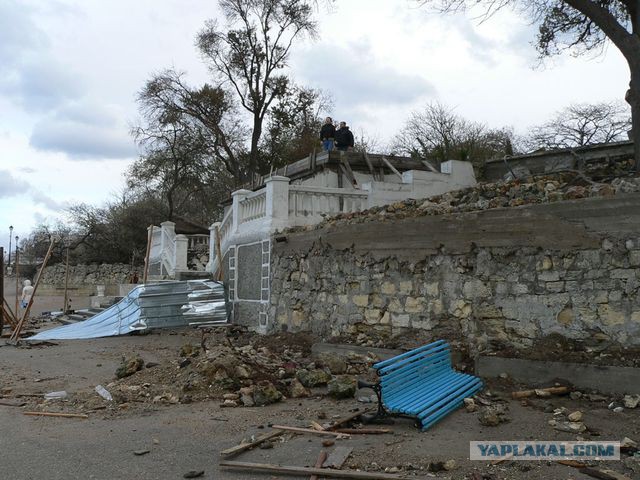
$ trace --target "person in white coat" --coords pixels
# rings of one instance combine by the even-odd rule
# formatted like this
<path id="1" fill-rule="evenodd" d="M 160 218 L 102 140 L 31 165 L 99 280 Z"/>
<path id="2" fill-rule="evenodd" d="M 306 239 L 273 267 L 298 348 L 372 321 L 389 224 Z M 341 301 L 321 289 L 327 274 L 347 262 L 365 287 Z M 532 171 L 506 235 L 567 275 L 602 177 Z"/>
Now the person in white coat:
<path id="1" fill-rule="evenodd" d="M 21 300 L 21 307 L 25 309 L 28 305 L 31 299 L 33 294 L 34 288 L 31 284 L 31 280 L 26 280 L 23 282 L 23 286 Z"/>

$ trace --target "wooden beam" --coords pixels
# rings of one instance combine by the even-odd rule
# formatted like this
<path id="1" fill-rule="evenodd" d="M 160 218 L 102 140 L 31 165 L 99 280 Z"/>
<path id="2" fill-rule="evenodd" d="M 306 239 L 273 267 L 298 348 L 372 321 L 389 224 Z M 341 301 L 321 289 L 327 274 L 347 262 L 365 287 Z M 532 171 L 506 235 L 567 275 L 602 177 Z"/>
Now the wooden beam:
<path id="1" fill-rule="evenodd" d="M 56 412 L 42 412 L 30 411 L 26 411 L 22 414 L 30 416 L 48 416 L 52 417 L 73 418 L 84 418 L 82 419 L 90 418 L 85 414 L 64 413 Z"/>
<path id="2" fill-rule="evenodd" d="M 226 449 L 220 452 L 221 455 L 227 458 L 238 454 L 253 448 L 265 442 L 266 441 L 277 437 L 283 435 L 283 431 L 274 431 L 262 435 L 257 438 L 252 442 L 242 443 L 233 447 Z"/>
<path id="3" fill-rule="evenodd" d="M 299 476 L 306 475 L 317 475 L 321 477 L 334 478 L 350 478 L 372 480 L 387 480 L 406 479 L 406 477 L 391 474 L 371 472 L 340 470 L 329 469 L 310 467 L 284 466 L 278 465 L 246 462 L 228 461 L 223 461 L 219 463 L 219 467 L 243 470 L 271 472 L 289 475 L 295 475 Z"/>
<path id="4" fill-rule="evenodd" d="M 340 166 L 344 168 L 345 174 L 351 183 L 353 188 L 359 188 L 352 169 L 350 164 L 348 160 L 348 157 L 344 151 L 340 151 Z"/>
<path id="5" fill-rule="evenodd" d="M 148 274 L 149 268 L 149 261 L 152 239 L 153 241 L 153 234 L 154 226 L 150 225 L 148 228 L 148 238 L 145 255 L 144 265 L 144 269 L 142 282 L 143 284 L 147 283 Z"/>
<path id="6" fill-rule="evenodd" d="M 315 468 L 322 468 L 324 463 L 327 458 L 327 453 L 325 450 L 321 450 L 315 464 Z M 314 474 L 310 476 L 310 480 L 319 480 L 319 476 Z"/>
<path id="7" fill-rule="evenodd" d="M 214 231 L 214 236 L 216 255 L 218 259 L 218 271 L 216 276 L 216 280 L 221 281 L 223 278 L 223 261 L 221 247 L 220 229 L 216 224 Z"/>
<path id="8" fill-rule="evenodd" d="M 343 437 L 348 437 L 351 435 L 346 434 L 329 431 L 320 431 L 312 429 L 295 427 L 277 425 L 273 425 L 272 428 L 287 431 L 298 433 L 306 433 L 324 436 Z"/>
<path id="9" fill-rule="evenodd" d="M 51 256 L 53 248 L 55 244 L 55 238 L 51 238 L 51 242 L 40 269 L 37 278 L 33 287 L 33 291 L 31 297 L 23 315 L 18 324 L 15 328 L 9 340 L 17 341 L 23 326 L 29 314 L 35 298 L 39 284 L 47 264 Z"/>
<path id="10" fill-rule="evenodd" d="M 334 422 L 331 426 L 326 429 L 328 430 L 333 430 L 354 420 L 358 418 L 362 415 L 366 413 L 370 412 L 370 410 L 366 409 L 361 411 L 355 412 L 339 419 Z"/>
<path id="11" fill-rule="evenodd" d="M 439 173 L 441 172 L 427 160 L 426 159 L 422 159 L 424 160 L 421 160 L 421 163 L 431 171 L 435 173 Z"/>
<path id="12" fill-rule="evenodd" d="M 402 179 L 402 175 L 386 158 L 385 156 L 381 157 L 381 158 L 385 165 L 395 174 Z"/>

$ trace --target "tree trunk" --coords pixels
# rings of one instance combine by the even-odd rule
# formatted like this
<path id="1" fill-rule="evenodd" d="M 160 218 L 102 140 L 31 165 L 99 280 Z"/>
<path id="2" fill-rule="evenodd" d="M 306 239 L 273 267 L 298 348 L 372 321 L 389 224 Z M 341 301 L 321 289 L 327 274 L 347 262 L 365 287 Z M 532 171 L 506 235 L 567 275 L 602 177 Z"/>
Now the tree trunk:
<path id="1" fill-rule="evenodd" d="M 256 114 L 254 117 L 254 121 L 251 144 L 251 148 L 249 164 L 249 172 L 251 181 L 253 181 L 254 176 L 258 171 L 258 160 L 259 152 L 258 148 L 261 135 L 262 127 L 262 119 Z"/>
<path id="2" fill-rule="evenodd" d="M 631 139 L 634 143 L 634 148 L 635 170 L 640 173 L 640 61 L 638 65 L 630 64 L 631 76 L 630 87 L 626 96 L 626 101 L 631 105 L 632 121 L 632 132 Z"/>

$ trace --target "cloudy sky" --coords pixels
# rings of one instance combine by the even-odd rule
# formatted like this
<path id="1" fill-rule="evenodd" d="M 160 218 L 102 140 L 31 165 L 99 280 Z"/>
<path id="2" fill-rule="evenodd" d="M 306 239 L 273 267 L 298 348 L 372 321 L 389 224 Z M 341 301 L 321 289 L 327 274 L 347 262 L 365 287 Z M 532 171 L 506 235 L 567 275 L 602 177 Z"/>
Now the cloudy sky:
<path id="1" fill-rule="evenodd" d="M 128 132 L 137 117 L 135 94 L 152 72 L 171 67 L 187 72 L 190 83 L 197 84 L 207 80 L 207 72 L 194 47 L 194 36 L 206 20 L 217 16 L 216 0 L 0 0 L 0 245 L 8 245 L 9 225 L 15 226 L 14 234 L 25 235 L 36 225 L 63 217 L 65 208 L 73 202 L 102 203 L 123 188 L 123 174 L 137 154 Z M 326 90 L 334 99 L 333 117 L 347 120 L 357 134 L 361 129 L 385 143 L 400 128 L 409 111 L 435 99 L 452 107 L 463 116 L 496 127 L 511 125 L 519 132 L 548 118 L 555 110 L 572 102 L 592 102 L 624 97 L 629 74 L 621 55 L 613 47 L 598 59 L 559 57 L 539 68 L 532 45 L 536 29 L 511 12 L 504 12 L 483 23 L 474 18 L 475 14 L 443 16 L 416 7 L 412 0 L 339 0 L 333 12 L 319 12 L 320 38 L 298 45 L 291 60 L 291 75 L 299 82 Z"/>

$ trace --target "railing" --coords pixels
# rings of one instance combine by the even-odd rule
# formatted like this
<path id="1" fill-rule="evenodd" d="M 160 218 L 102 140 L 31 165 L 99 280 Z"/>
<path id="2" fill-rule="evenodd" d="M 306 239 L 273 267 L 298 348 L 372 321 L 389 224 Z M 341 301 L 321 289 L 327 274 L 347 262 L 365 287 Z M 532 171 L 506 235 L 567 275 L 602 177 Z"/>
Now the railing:
<path id="1" fill-rule="evenodd" d="M 368 192 L 331 188 L 290 185 L 289 190 L 289 218 L 292 220 L 306 220 L 310 222 L 320 221 L 323 215 L 356 212 L 364 210 L 368 207 Z"/>
<path id="2" fill-rule="evenodd" d="M 229 208 L 220 225 L 219 229 L 220 241 L 221 245 L 224 245 L 229 236 L 233 222 L 233 209 Z"/>
<path id="3" fill-rule="evenodd" d="M 204 234 L 196 234 L 187 236 L 188 240 L 188 250 L 193 250 L 200 246 L 208 247 L 210 240 L 210 235 Z"/>
<path id="4" fill-rule="evenodd" d="M 266 190 L 264 189 L 254 192 L 253 192 L 240 202 L 240 212 L 239 224 L 258 219 L 266 216 Z"/>

